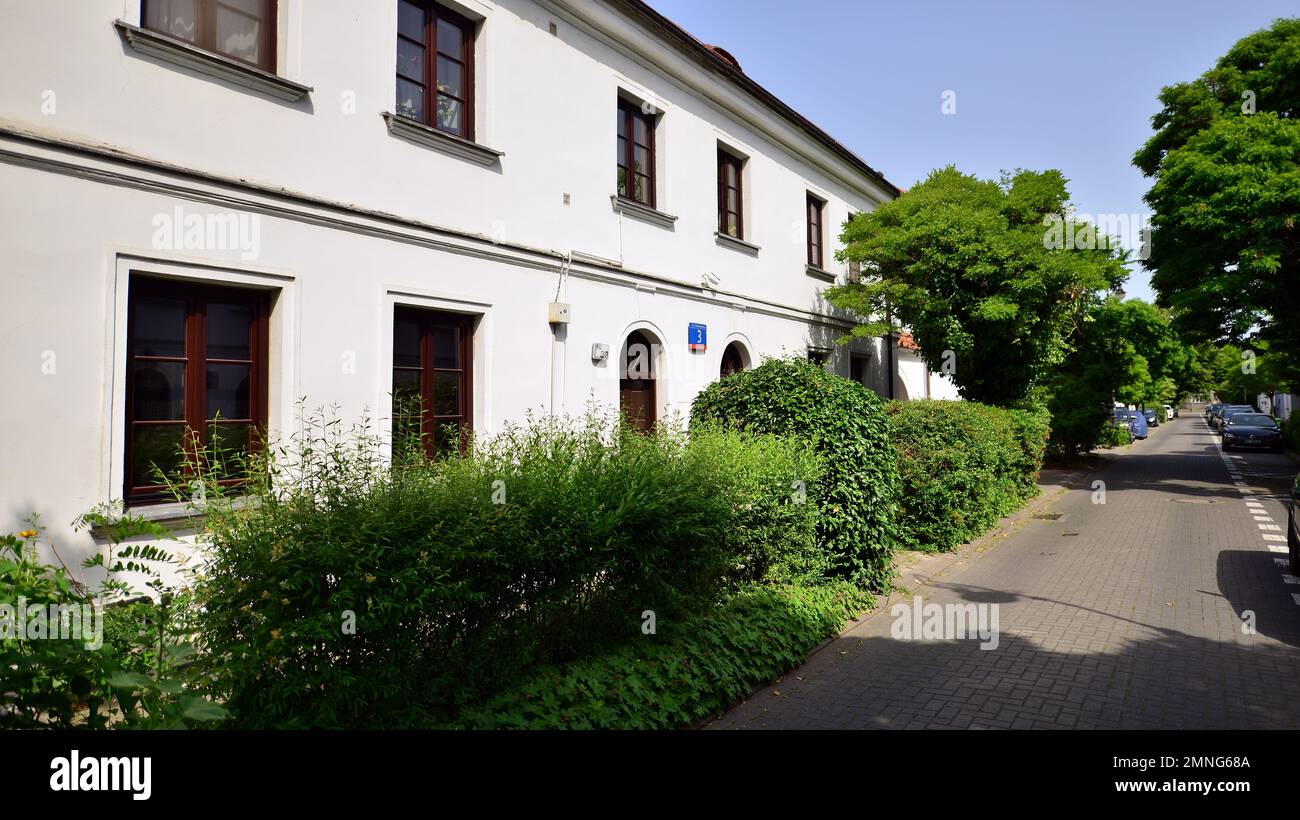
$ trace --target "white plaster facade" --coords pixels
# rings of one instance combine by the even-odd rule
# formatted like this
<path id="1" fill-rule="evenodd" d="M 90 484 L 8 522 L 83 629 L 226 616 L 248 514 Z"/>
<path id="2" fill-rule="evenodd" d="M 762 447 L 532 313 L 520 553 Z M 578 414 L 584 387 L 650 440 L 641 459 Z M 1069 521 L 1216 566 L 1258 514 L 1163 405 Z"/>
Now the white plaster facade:
<path id="1" fill-rule="evenodd" d="M 826 348 L 834 371 L 849 376 L 852 355 L 866 356 L 864 381 L 887 395 L 881 340 L 834 344 L 849 324 L 818 297 L 830 277 L 842 281 L 846 268 L 831 257 L 844 218 L 897 196 L 897 190 L 834 141 L 763 95 L 639 3 L 596 0 L 446 0 L 475 23 L 475 144 L 498 153 L 489 164 L 392 134 L 383 115 L 394 110 L 396 0 L 279 0 L 275 73 L 286 88 L 252 87 L 174 63 L 133 46 L 124 32 L 141 23 L 141 0 L 0 0 L 0 258 L 4 288 L 0 370 L 6 398 L 0 408 L 0 531 L 14 531 L 28 513 L 39 512 L 69 564 L 95 549 L 93 538 L 67 529 L 75 515 L 123 493 L 127 286 L 133 274 L 219 282 L 271 292 L 268 423 L 272 436 L 294 429 L 296 399 L 384 419 L 391 410 L 393 312 L 396 305 L 422 306 L 473 316 L 473 427 L 489 432 L 532 411 L 579 412 L 590 399 L 615 405 L 619 382 L 612 364 L 592 362 L 592 344 L 607 344 L 614 357 L 630 331 L 641 328 L 659 343 L 658 413 L 684 413 L 700 388 L 717 378 L 725 345 L 739 341 L 747 361 Z M 637 218 L 613 206 L 616 99 L 621 95 L 654 104 L 659 216 Z M 745 158 L 745 249 L 717 238 L 716 151 L 720 143 Z M 232 218 L 242 242 L 177 242 L 159 226 L 174 215 Z M 805 270 L 805 196 L 823 198 L 828 278 Z M 685 338 L 691 321 L 708 325 L 708 350 L 692 353 Z M 552 300 L 572 305 L 568 326 L 547 323 Z M 916 363 L 902 366 L 909 396 L 926 394 L 917 381 Z"/>

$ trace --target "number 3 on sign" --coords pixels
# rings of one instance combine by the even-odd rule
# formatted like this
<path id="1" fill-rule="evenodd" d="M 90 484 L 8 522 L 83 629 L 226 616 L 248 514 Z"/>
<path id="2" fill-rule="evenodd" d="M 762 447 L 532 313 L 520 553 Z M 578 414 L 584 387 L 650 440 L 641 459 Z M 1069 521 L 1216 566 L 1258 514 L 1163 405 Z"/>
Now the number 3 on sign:
<path id="1" fill-rule="evenodd" d="M 699 323 L 689 323 L 688 332 L 688 339 L 689 349 L 693 351 L 703 351 L 707 349 L 707 325 Z"/>

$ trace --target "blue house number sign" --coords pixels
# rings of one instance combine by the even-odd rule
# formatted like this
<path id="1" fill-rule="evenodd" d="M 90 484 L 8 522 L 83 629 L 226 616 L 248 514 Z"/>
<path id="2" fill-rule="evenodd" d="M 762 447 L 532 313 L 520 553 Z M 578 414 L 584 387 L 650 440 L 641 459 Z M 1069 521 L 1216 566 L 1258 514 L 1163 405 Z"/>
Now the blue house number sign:
<path id="1" fill-rule="evenodd" d="M 692 351 L 705 351 L 707 348 L 707 325 L 699 323 L 689 323 L 688 330 L 688 337 L 689 349 Z"/>

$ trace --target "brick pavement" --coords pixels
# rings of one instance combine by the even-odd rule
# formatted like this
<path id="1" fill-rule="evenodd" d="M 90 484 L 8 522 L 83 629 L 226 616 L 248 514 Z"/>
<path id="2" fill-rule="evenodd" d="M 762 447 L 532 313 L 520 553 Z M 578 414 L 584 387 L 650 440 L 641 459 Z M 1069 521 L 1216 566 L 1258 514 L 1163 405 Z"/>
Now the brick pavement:
<path id="1" fill-rule="evenodd" d="M 1284 494 L 1296 467 L 1283 456 L 1251 453 L 1237 459 L 1243 488 L 1235 487 L 1213 437 L 1198 416 L 1190 415 L 1154 429 L 1150 438 L 1119 453 L 1105 468 L 1086 476 L 1038 512 L 1060 514 L 1059 520 L 1031 520 L 984 548 L 971 550 L 913 592 L 932 604 L 999 603 L 1000 641 L 996 650 L 980 650 L 978 640 L 895 640 L 887 607 L 881 609 L 820 650 L 807 663 L 711 723 L 707 728 L 1300 728 L 1300 606 L 1292 596 L 1299 588 L 1288 584 L 1259 524 L 1270 520 L 1285 526 Z M 1093 480 L 1106 482 L 1106 504 L 1094 504 Z M 1242 633 L 1244 612 L 1254 612 L 1255 633 Z"/>

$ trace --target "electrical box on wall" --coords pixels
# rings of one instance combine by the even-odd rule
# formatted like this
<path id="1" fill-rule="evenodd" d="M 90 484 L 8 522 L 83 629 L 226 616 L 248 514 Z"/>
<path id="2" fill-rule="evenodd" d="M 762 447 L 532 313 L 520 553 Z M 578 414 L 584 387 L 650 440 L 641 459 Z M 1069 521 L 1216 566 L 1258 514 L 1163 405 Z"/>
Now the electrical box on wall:
<path id="1" fill-rule="evenodd" d="M 591 356 L 593 362 L 602 362 L 607 360 L 609 356 L 609 345 L 604 343 L 592 343 Z"/>
<path id="2" fill-rule="evenodd" d="M 552 302 L 548 304 L 548 322 L 554 324 L 568 324 L 571 319 L 571 305 L 568 303 Z"/>

